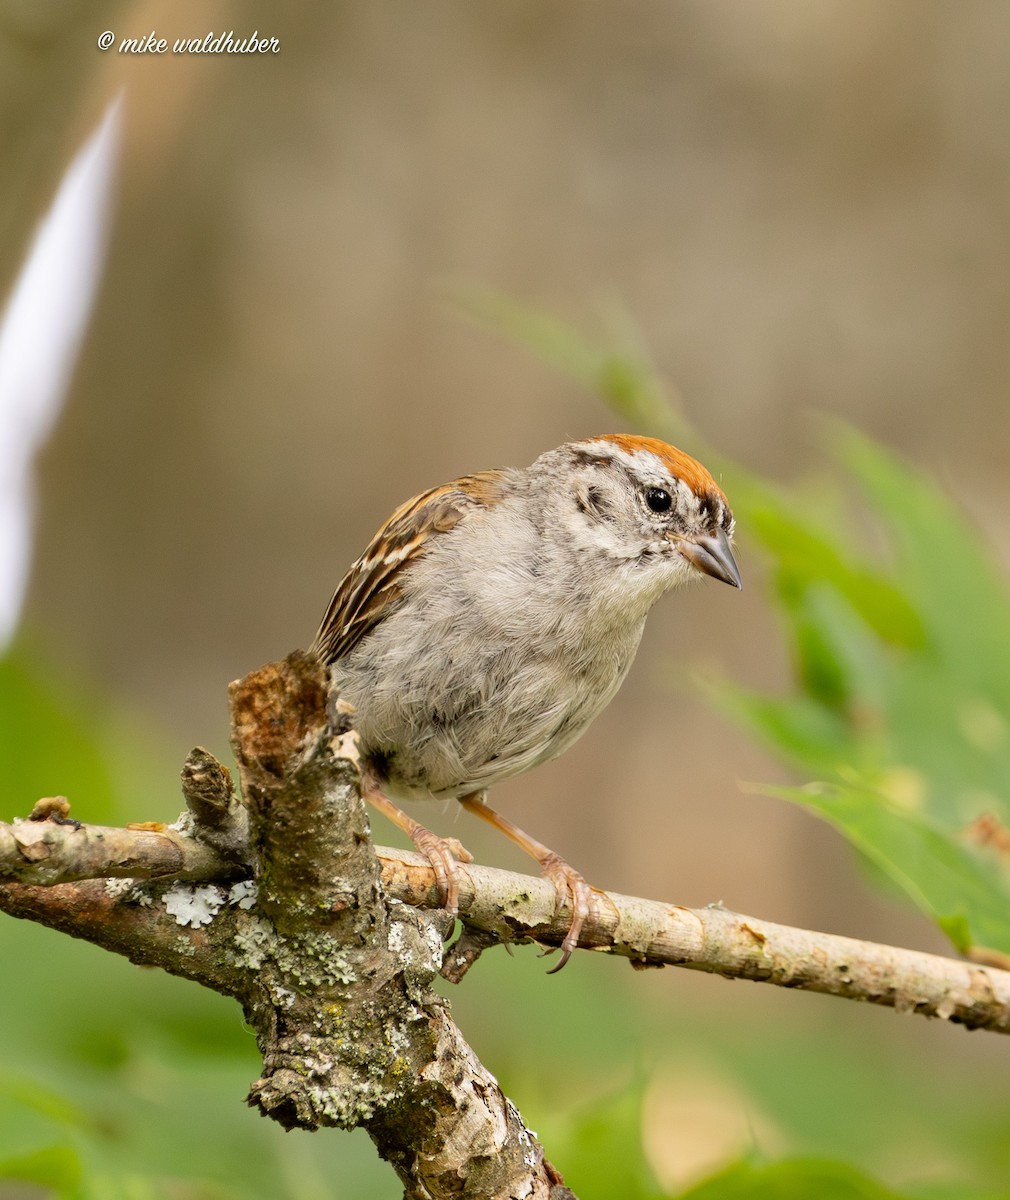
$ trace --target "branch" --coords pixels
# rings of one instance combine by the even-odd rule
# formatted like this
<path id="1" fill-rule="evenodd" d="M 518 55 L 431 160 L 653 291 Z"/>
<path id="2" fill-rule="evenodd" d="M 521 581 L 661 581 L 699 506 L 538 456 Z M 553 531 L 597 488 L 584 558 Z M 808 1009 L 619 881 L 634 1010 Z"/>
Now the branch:
<path id="1" fill-rule="evenodd" d="M 363 1126 L 400 1176 L 410 1200 L 503 1200 L 507 1197 L 553 1200 L 571 1196 L 534 1135 L 466 1043 L 432 984 L 442 960 L 442 933 L 431 915 L 386 902 L 362 799 L 354 736 L 331 725 L 328 715 L 328 678 L 318 658 L 297 652 L 246 677 L 231 688 L 233 742 L 248 811 L 251 845 L 256 857 L 259 895 L 255 911 L 258 935 L 244 1007 L 263 1054 L 264 1072 L 251 1089 L 249 1102 L 287 1127 Z"/>
<path id="2" fill-rule="evenodd" d="M 174 828 L 158 823 L 129 825 L 124 828 L 93 825 L 38 815 L 63 797 L 40 801 L 28 819 L 0 824 L 0 881 L 49 886 L 80 880 L 106 878 L 153 879 L 168 877 L 186 880 L 219 880 L 234 877 L 241 872 L 209 845 Z"/>
<path id="3" fill-rule="evenodd" d="M 693 909 L 595 890 L 579 947 L 620 955 L 641 967 L 670 965 L 844 997 L 949 1020 L 970 1028 L 1010 1034 L 1010 971 L 901 948 L 774 924 L 716 907 Z M 0 879 L 36 885 L 128 874 L 137 878 L 176 877 L 215 882 L 234 874 L 234 865 L 192 837 L 167 829 L 160 832 L 27 821 L 0 827 Z M 547 947 L 559 946 L 568 928 L 568 917 L 554 912 L 555 891 L 546 880 L 472 864 L 460 864 L 460 917 L 471 934 L 451 950 L 442 973 L 457 981 L 483 948 L 496 942 L 534 940 Z M 435 875 L 424 857 L 413 852 L 377 847 L 382 885 L 388 897 L 418 908 L 438 909 Z M 50 924 L 24 889 L 0 888 L 0 909 Z"/>

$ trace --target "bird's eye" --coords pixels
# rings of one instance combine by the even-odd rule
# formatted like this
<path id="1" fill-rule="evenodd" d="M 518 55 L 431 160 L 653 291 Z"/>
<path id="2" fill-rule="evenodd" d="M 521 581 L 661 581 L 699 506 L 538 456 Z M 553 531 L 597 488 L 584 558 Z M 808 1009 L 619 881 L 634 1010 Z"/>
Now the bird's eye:
<path id="1" fill-rule="evenodd" d="M 669 492 L 664 489 L 655 487 L 651 487 L 646 490 L 645 495 L 646 504 L 651 511 L 655 513 L 664 513 L 670 510 L 672 503 L 672 498 Z"/>

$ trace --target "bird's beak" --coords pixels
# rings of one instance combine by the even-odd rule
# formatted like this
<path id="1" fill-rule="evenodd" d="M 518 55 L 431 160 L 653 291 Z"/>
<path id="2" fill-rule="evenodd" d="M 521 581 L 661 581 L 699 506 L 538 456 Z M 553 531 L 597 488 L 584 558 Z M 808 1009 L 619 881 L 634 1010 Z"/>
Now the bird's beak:
<path id="1" fill-rule="evenodd" d="M 741 589 L 742 581 L 726 533 L 721 529 L 713 536 L 701 535 L 691 538 L 680 538 L 677 547 L 681 555 L 700 571 L 716 579 Z"/>

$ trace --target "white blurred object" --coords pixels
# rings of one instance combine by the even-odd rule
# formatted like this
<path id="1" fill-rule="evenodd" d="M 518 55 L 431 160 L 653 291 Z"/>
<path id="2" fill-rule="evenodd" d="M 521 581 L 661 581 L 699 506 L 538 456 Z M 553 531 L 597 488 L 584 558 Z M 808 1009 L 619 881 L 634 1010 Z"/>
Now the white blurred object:
<path id="1" fill-rule="evenodd" d="M 118 96 L 108 107 L 102 121 L 68 167 L 52 205 L 39 228 L 0 323 L 0 652 L 7 646 L 16 628 L 28 579 L 34 506 L 32 467 L 35 454 L 51 430 L 69 386 L 100 279 L 105 253 L 120 132 L 122 98 Z"/>

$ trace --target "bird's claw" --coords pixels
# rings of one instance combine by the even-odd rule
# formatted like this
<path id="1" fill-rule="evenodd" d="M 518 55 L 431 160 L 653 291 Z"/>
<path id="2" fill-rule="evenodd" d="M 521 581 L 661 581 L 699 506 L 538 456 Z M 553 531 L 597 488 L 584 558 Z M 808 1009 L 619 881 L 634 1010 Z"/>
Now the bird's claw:
<path id="1" fill-rule="evenodd" d="M 419 826 L 409 834 L 415 846 L 428 860 L 435 874 L 441 905 L 453 917 L 457 916 L 459 903 L 459 862 L 473 862 L 473 857 L 456 838 L 444 839 L 426 828 Z"/>
<path id="2" fill-rule="evenodd" d="M 474 862 L 474 857 L 458 839 L 454 837 L 450 837 L 441 839 L 448 848 L 451 854 L 457 862 L 468 863 Z"/>
<path id="3" fill-rule="evenodd" d="M 566 965 L 578 943 L 580 934 L 590 910 L 589 899 L 592 889 L 583 876 L 558 855 L 552 854 L 542 862 L 543 875 L 553 883 L 556 893 L 556 914 L 560 913 L 567 907 L 571 907 L 572 919 L 568 931 L 561 945 L 561 956 L 559 961 L 547 974 L 556 974 Z"/>

